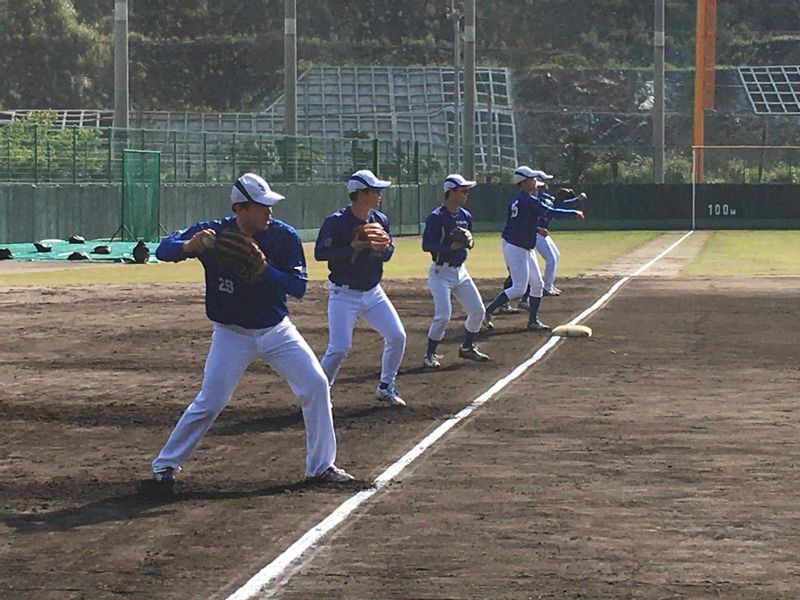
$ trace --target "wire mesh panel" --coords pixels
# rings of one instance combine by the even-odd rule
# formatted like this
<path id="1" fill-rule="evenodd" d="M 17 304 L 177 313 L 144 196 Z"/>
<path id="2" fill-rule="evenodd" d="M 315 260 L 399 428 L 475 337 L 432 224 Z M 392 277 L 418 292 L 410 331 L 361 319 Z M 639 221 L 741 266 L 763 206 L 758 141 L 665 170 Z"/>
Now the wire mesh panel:
<path id="1" fill-rule="evenodd" d="M 738 68 L 738 72 L 754 111 L 759 114 L 800 114 L 800 66 L 744 66 Z"/>
<path id="2" fill-rule="evenodd" d="M 378 66 L 360 67 L 319 66 L 301 74 L 297 83 L 297 128 L 299 135 L 314 138 L 377 138 L 383 140 L 420 142 L 431 146 L 442 162 L 454 160 L 455 145 L 455 78 L 453 68 L 399 67 Z M 476 76 L 476 164 L 486 169 L 491 155 L 493 167 L 516 167 L 516 136 L 509 70 L 502 68 L 477 68 Z M 133 123 L 139 128 L 278 137 L 283 133 L 284 97 L 280 96 L 262 113 L 208 113 L 144 112 L 133 115 Z M 462 98 L 464 93 L 462 74 L 457 86 Z M 458 118 L 463 120 L 463 104 Z M 491 121 L 491 134 L 487 129 Z M 491 153 L 488 147 L 491 136 Z"/>
<path id="3" fill-rule="evenodd" d="M 161 152 L 133 150 L 125 150 L 123 154 L 123 218 L 120 231 L 123 240 L 135 240 L 158 241 L 160 232 L 160 212 Z"/>

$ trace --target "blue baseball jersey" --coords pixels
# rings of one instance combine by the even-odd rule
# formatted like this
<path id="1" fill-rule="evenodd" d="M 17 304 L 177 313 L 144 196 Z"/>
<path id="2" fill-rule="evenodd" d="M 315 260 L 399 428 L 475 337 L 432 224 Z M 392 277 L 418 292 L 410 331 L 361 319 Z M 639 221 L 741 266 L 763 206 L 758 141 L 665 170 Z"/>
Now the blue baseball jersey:
<path id="1" fill-rule="evenodd" d="M 371 210 L 366 220 L 359 219 L 354 213 L 349 205 L 326 218 L 321 227 L 316 241 L 314 254 L 317 261 L 327 261 L 330 273 L 328 279 L 335 284 L 348 286 L 352 289 L 364 291 L 372 289 L 381 282 L 383 271 L 383 264 L 391 259 L 395 247 L 390 243 L 387 249 L 383 252 L 374 251 L 368 248 L 357 252 L 351 247 L 355 229 L 359 226 L 368 223 L 379 223 L 391 237 L 388 219 L 384 214 L 376 210 Z"/>
<path id="2" fill-rule="evenodd" d="M 507 220 L 501 237 L 511 244 L 529 250 L 535 247 L 537 231 L 537 224 L 539 217 L 562 218 L 576 215 L 576 210 L 560 209 L 549 207 L 540 199 L 521 189 L 510 201 L 507 210 Z"/>
<path id="3" fill-rule="evenodd" d="M 578 202 L 578 197 L 575 197 L 558 202 L 555 197 L 544 191 L 540 191 L 537 195 L 542 202 L 549 208 L 557 207 L 561 208 Z M 540 216 L 537 222 L 537 226 L 548 230 L 551 217 L 544 215 L 546 216 Z"/>
<path id="4" fill-rule="evenodd" d="M 452 250 L 450 246 L 452 242 L 450 234 L 456 227 L 462 227 L 471 231 L 473 226 L 471 213 L 462 207 L 459 207 L 456 213 L 451 213 L 443 204 L 431 212 L 427 218 L 422 238 L 422 247 L 423 251 L 431 253 L 432 260 L 440 264 L 445 263 L 456 267 L 462 265 L 467 257 L 467 249 Z"/>
<path id="5" fill-rule="evenodd" d="M 275 326 L 289 314 L 286 299 L 287 294 L 300 299 L 305 293 L 307 284 L 306 263 L 301 241 L 295 229 L 282 221 L 273 218 L 266 229 L 256 233 L 253 238 L 269 261 L 259 279 L 253 280 L 244 279 L 232 270 L 220 264 L 212 251 L 206 251 L 197 256 L 204 268 L 206 285 L 205 304 L 208 318 L 217 323 L 237 325 L 247 329 L 259 329 Z M 234 216 L 219 220 L 197 223 L 189 228 L 175 232 L 163 238 L 156 251 L 156 257 L 162 261 L 176 262 L 188 257 L 182 253 L 183 242 L 189 240 L 199 231 L 209 229 L 219 232 L 229 229 L 237 229 Z"/>

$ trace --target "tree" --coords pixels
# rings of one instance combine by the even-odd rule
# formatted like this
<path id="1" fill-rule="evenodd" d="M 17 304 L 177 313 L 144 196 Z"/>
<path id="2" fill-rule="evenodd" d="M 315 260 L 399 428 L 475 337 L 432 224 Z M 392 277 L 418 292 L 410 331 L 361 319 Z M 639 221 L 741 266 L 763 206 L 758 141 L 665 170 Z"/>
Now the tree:
<path id="1" fill-rule="evenodd" d="M 79 23 L 72 3 L 67 0 L 0 0 L 0 39 L 0 81 L 4 81 L 0 93 L 0 104 L 9 108 L 39 108 L 107 105 L 111 83 L 103 86 L 104 51 L 108 53 L 108 47 L 91 27 Z"/>

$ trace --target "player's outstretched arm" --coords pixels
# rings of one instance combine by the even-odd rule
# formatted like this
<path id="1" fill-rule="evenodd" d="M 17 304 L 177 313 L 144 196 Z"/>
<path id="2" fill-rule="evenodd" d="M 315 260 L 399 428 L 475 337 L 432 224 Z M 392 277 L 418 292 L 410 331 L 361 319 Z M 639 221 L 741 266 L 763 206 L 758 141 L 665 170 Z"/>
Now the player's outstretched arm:
<path id="1" fill-rule="evenodd" d="M 156 251 L 156 256 L 160 261 L 171 262 L 176 262 L 192 257 L 197 257 L 208 249 L 213 243 L 215 232 L 209 223 L 202 222 L 183 230 L 176 231 L 162 239 Z"/>

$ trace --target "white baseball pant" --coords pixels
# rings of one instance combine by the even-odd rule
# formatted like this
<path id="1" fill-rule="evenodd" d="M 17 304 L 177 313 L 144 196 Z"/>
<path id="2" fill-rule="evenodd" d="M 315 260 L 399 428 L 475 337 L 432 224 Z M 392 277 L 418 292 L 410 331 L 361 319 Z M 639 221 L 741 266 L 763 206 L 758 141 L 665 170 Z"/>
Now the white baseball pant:
<path id="1" fill-rule="evenodd" d="M 210 349 L 206 360 L 201 390 L 182 415 L 159 454 L 152 464 L 154 471 L 167 467 L 178 468 L 188 460 L 203 437 L 230 399 L 242 375 L 250 363 L 259 356 L 287 381 L 292 391 L 301 402 L 306 431 L 306 475 L 311 477 L 321 474 L 334 463 L 336 455 L 336 443 L 327 378 L 312 350 L 287 316 L 276 326 L 264 329 L 250 330 L 236 326 L 214 323 Z"/>
<path id="2" fill-rule="evenodd" d="M 383 337 L 384 345 L 380 382 L 390 384 L 394 382 L 404 355 L 407 335 L 395 308 L 379 284 L 367 291 L 361 291 L 330 283 L 328 309 L 329 343 L 325 353 L 320 362 L 331 386 L 332 385 L 344 360 L 352 347 L 352 336 L 358 317 L 363 318 L 366 323 Z"/>
<path id="3" fill-rule="evenodd" d="M 543 294 L 543 282 L 539 266 L 532 250 L 528 250 L 502 240 L 502 249 L 505 262 L 512 279 L 512 286 L 505 290 L 507 297 L 511 300 L 521 297 L 530 284 L 530 296 L 534 298 L 541 298 Z"/>
<path id="4" fill-rule="evenodd" d="M 440 341 L 444 338 L 447 327 L 451 319 L 452 313 L 451 292 L 467 312 L 465 323 L 466 330 L 471 333 L 479 332 L 485 313 L 483 302 L 477 287 L 463 264 L 458 267 L 453 267 L 432 263 L 429 269 L 428 282 L 434 303 L 434 316 L 427 336 L 434 341 Z"/>
<path id="5" fill-rule="evenodd" d="M 545 267 L 543 277 L 543 286 L 547 291 L 553 287 L 557 275 L 557 271 L 560 254 L 551 235 L 545 236 L 537 235 L 535 248 L 545 262 Z"/>

